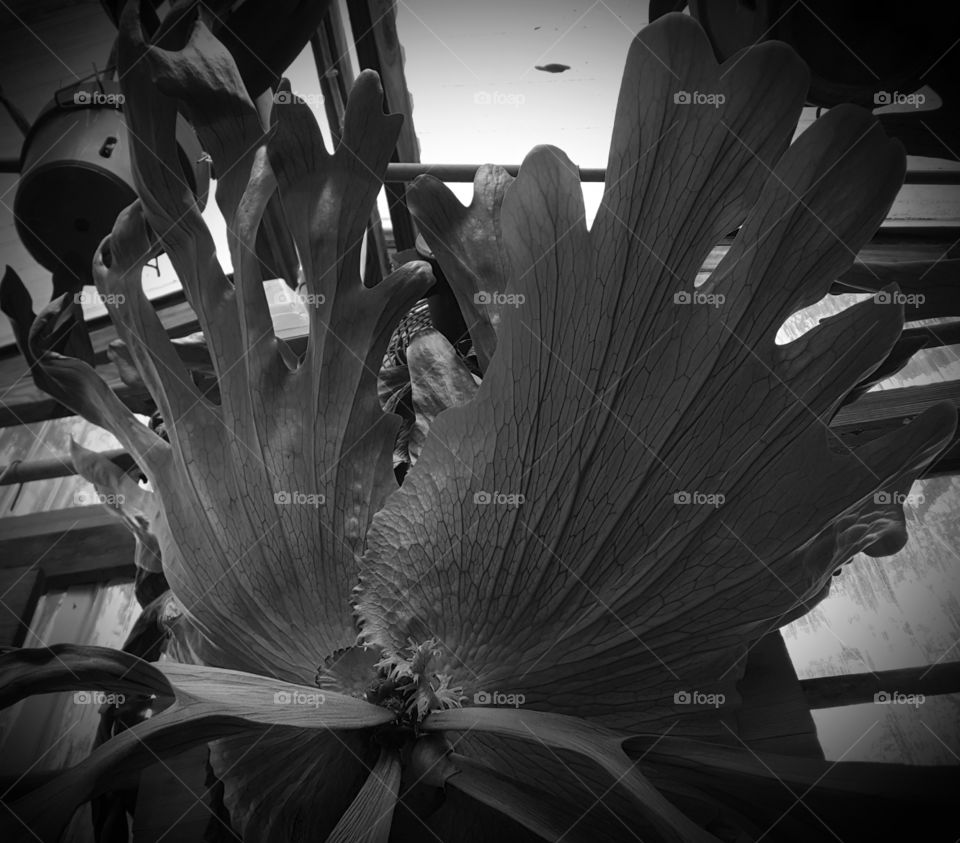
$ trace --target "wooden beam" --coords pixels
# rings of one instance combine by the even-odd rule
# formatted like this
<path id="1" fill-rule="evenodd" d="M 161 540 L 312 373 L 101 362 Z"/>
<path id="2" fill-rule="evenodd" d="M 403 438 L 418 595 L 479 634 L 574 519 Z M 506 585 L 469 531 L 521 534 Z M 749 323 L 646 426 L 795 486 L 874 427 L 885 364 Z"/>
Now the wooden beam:
<path id="1" fill-rule="evenodd" d="M 877 432 L 891 430 L 901 426 L 935 404 L 946 402 L 960 408 L 960 381 L 948 381 L 917 386 L 883 390 L 867 393 L 854 402 L 840 408 L 831 423 L 831 428 L 844 438 L 861 440 L 863 434 L 867 434 L 869 439 L 876 438 Z"/>
<path id="2" fill-rule="evenodd" d="M 0 518 L 0 645 L 22 647 L 40 595 L 51 588 L 66 588 L 77 584 L 117 578 L 135 578 L 134 538 L 125 525 L 102 506 L 90 506 Z"/>
<path id="3" fill-rule="evenodd" d="M 932 244 L 942 244 L 947 248 L 939 248 L 935 257 L 955 248 L 957 241 L 960 236 L 960 225 L 947 225 L 936 223 L 928 225 L 905 224 L 899 223 L 884 223 L 875 233 L 871 241 L 871 245 L 877 245 L 900 244 L 907 247 L 917 244 L 925 243 Z M 908 260 L 912 258 L 905 254 L 899 257 L 895 255 L 889 259 L 893 260 Z"/>
<path id="4" fill-rule="evenodd" d="M 157 312 L 161 322 L 171 337 L 186 336 L 199 330 L 199 323 L 182 290 L 153 299 L 151 303 Z M 107 361 L 106 351 L 108 346 L 117 336 L 110 317 L 105 314 L 87 320 L 86 323 L 97 362 Z M 4 371 L 10 360 L 22 362 L 22 358 L 15 346 L 11 344 L 0 351 L 0 371 Z M 42 308 L 42 303 L 34 302 L 34 310 Z"/>
<path id="5" fill-rule="evenodd" d="M 876 695 L 885 694 L 916 695 L 930 696 L 960 692 L 960 660 L 932 665 L 870 673 L 845 674 L 803 679 L 800 684 L 810 709 L 817 709 L 883 701 L 883 697 L 878 699 Z"/>
<path id="6" fill-rule="evenodd" d="M 956 185 L 960 184 L 960 171 L 956 168 L 943 169 L 926 169 L 908 170 L 904 180 L 904 184 L 929 185 Z"/>
<path id="7" fill-rule="evenodd" d="M 894 283 L 898 285 L 901 294 L 907 296 L 905 307 L 905 318 L 912 321 L 936 318 L 960 317 L 960 259 L 941 258 L 918 261 L 862 261 L 855 264 L 837 280 L 832 291 L 855 292 L 874 292 Z"/>
<path id="8" fill-rule="evenodd" d="M 134 578 L 135 574 L 134 556 L 135 544 L 133 535 L 119 519 L 101 506 L 87 506 L 0 518 L 0 573 L 10 570 L 27 568 L 42 575 L 44 586 L 57 588 L 118 577 Z"/>
<path id="9" fill-rule="evenodd" d="M 0 466 L 0 486 L 13 485 L 40 480 L 71 476 L 76 475 L 77 471 L 71 458 L 67 456 L 24 462 L 15 462 L 5 466 Z M 133 459 L 124 449 L 114 449 L 108 451 L 100 452 L 101 456 L 109 460 L 125 471 L 133 467 L 134 463 Z"/>
<path id="10" fill-rule="evenodd" d="M 74 415 L 72 411 L 35 387 L 25 370 L 24 374 L 3 390 L 4 397 L 0 402 L 0 428 L 16 426 Z M 135 412 L 145 414 L 149 412 L 153 401 L 146 391 L 124 385 L 119 376 L 109 368 L 104 367 L 97 370 L 109 387 L 123 403 Z"/>
<path id="11" fill-rule="evenodd" d="M 926 340 L 925 348 L 936 348 L 960 343 L 960 319 L 935 325 L 905 328 L 901 336 L 902 341 L 923 336 Z"/>
<path id="12" fill-rule="evenodd" d="M 28 366 L 16 347 L 10 346 L 0 352 L 0 428 L 25 424 L 72 415 L 72 412 L 38 389 L 33 383 Z M 134 412 L 146 412 L 153 401 L 145 391 L 125 387 L 106 355 L 107 346 L 119 336 L 107 315 L 87 321 L 98 371 L 111 387 Z M 153 302 L 161 322 L 171 338 L 186 336 L 199 330 L 198 320 L 181 291 L 158 299 Z"/>
<path id="13" fill-rule="evenodd" d="M 956 380 L 913 387 L 890 389 L 867 393 L 852 403 L 840 408 L 830 425 L 832 431 L 836 432 L 845 446 L 855 448 L 901 427 L 930 407 L 947 401 L 960 411 L 960 383 Z M 927 477 L 959 473 L 960 469 L 960 429 L 952 444 L 922 476 Z"/>

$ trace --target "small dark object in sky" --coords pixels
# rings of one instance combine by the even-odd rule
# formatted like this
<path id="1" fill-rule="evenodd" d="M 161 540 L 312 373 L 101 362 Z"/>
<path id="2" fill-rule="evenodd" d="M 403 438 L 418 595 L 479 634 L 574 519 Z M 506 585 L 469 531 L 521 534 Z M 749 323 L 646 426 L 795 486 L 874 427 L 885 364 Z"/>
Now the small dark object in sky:
<path id="1" fill-rule="evenodd" d="M 550 73 L 560 73 L 569 69 L 570 69 L 570 66 L 564 64 L 552 63 L 543 66 L 537 65 L 534 69 Z"/>

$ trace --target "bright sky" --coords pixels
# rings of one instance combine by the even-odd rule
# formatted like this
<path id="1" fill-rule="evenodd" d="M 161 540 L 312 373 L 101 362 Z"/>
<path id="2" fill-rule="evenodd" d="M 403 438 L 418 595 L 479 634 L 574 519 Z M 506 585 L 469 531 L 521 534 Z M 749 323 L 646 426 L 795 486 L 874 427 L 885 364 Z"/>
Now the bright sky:
<path id="1" fill-rule="evenodd" d="M 647 3 L 622 0 L 590 3 L 583 0 L 526 0 L 522 3 L 499 1 L 481 4 L 451 4 L 436 0 L 407 0 L 398 5 L 398 35 L 405 48 L 405 72 L 413 100 L 413 116 L 421 146 L 421 160 L 434 163 L 519 163 L 535 144 L 550 143 L 564 150 L 574 163 L 584 168 L 605 166 L 620 79 L 630 41 L 648 20 Z M 551 74 L 534 68 L 551 64 L 569 65 L 569 70 Z M 470 185 L 450 185 L 463 201 L 470 201 Z M 589 196 L 599 202 L 601 185 L 587 185 Z"/>

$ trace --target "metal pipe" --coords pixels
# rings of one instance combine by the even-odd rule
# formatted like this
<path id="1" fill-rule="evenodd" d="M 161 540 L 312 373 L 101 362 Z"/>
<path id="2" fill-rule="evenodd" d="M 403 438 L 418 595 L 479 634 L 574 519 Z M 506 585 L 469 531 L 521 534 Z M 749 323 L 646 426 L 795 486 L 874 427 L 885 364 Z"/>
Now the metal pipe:
<path id="1" fill-rule="evenodd" d="M 410 182 L 420 175 L 429 174 L 445 182 L 456 183 L 471 183 L 480 165 L 472 164 L 432 164 L 410 163 L 388 163 L 385 182 Z M 960 184 L 960 170 L 923 170 L 907 171 L 904 184 L 929 185 L 953 185 Z M 579 168 L 581 183 L 602 183 L 605 178 L 605 168 Z M 20 174 L 20 158 L 0 158 L 0 173 Z M 509 174 L 516 176 L 519 170 L 519 164 L 503 165 Z"/>
<path id="2" fill-rule="evenodd" d="M 68 457 L 56 457 L 28 462 L 15 461 L 6 466 L 0 468 L 0 486 L 13 485 L 33 481 L 63 477 L 74 476 L 77 472 L 72 460 Z M 109 459 L 125 471 L 134 465 L 134 459 L 122 448 L 100 452 L 99 456 Z"/>
<path id="3" fill-rule="evenodd" d="M 410 182 L 420 175 L 429 174 L 445 182 L 472 182 L 480 165 L 473 164 L 388 163 L 386 171 L 385 182 Z M 927 169 L 923 170 L 907 171 L 904 184 L 941 185 L 953 185 L 960 184 L 960 169 L 944 170 Z M 578 168 L 581 182 L 593 182 L 602 183 L 605 179 L 606 172 L 605 168 Z M 510 174 L 516 176 L 520 165 L 516 164 L 502 165 Z"/>
<path id="4" fill-rule="evenodd" d="M 905 177 L 904 184 L 925 185 L 955 185 L 960 184 L 960 170 L 956 169 L 946 169 L 942 170 L 923 170 L 907 171 Z"/>
<path id="5" fill-rule="evenodd" d="M 392 182 L 409 182 L 421 175 L 431 175 L 445 182 L 472 182 L 480 164 L 435 164 L 413 163 L 388 163 L 385 181 Z M 603 182 L 605 175 L 605 168 L 579 168 L 581 182 Z M 510 174 L 516 176 L 520 165 L 516 164 L 502 165 Z"/>

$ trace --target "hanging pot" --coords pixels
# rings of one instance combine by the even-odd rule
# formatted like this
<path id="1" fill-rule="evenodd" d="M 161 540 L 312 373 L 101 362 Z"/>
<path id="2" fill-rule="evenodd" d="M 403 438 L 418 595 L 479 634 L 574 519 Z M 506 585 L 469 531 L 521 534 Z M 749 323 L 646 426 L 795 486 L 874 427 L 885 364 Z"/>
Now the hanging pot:
<path id="1" fill-rule="evenodd" d="M 129 145 L 122 114 L 123 97 L 117 83 L 92 79 L 60 89 L 33 124 L 22 146 L 19 181 L 13 207 L 17 232 L 32 257 L 58 277 L 68 276 L 68 286 L 77 289 L 92 282 L 91 267 L 93 256 L 102 239 L 109 234 L 119 213 L 136 199 Z M 181 168 L 185 179 L 201 207 L 205 206 L 210 177 L 195 132 L 182 117 L 178 117 L 177 131 Z"/>

